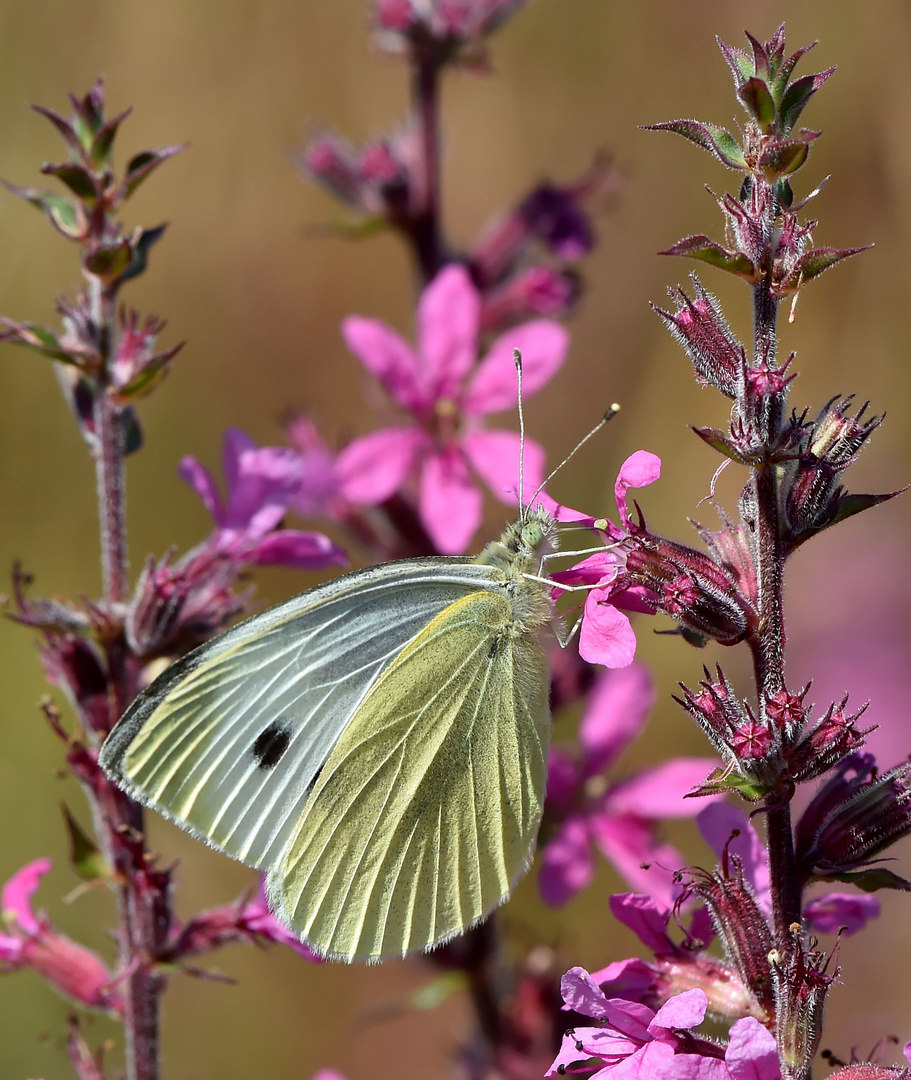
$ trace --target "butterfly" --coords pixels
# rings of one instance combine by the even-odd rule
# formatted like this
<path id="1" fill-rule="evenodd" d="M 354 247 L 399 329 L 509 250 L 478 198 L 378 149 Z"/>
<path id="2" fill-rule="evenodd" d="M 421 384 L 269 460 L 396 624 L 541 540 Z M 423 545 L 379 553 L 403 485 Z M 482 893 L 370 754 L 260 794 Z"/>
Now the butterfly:
<path id="1" fill-rule="evenodd" d="M 440 945 L 480 921 L 506 899 L 531 862 L 544 801 L 550 728 L 548 666 L 541 635 L 554 618 L 553 583 L 539 575 L 543 557 L 555 549 L 555 520 L 541 505 L 523 509 L 518 520 L 476 558 L 428 557 L 391 562 L 340 576 L 242 622 L 174 663 L 141 693 L 110 733 L 99 756 L 104 770 L 127 793 L 219 851 L 265 872 L 268 901 L 278 919 L 321 955 L 331 959 L 375 962 Z"/>

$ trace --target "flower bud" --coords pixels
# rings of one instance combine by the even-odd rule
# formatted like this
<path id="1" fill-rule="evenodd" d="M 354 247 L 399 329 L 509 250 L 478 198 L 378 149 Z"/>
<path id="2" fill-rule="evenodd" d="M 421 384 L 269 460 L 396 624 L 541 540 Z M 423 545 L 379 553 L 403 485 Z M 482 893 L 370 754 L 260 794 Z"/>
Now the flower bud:
<path id="1" fill-rule="evenodd" d="M 682 289 L 671 290 L 670 294 L 677 301 L 677 309 L 673 314 L 658 308 L 654 308 L 687 353 L 694 367 L 697 379 L 702 385 L 713 386 L 732 399 L 736 397 L 746 363 L 744 350 L 729 328 L 714 296 L 706 291 L 697 277 L 692 275 L 695 296 L 691 299 Z"/>
<path id="2" fill-rule="evenodd" d="M 911 832 L 911 763 L 906 763 L 861 786 L 838 805 L 834 806 L 810 838 L 803 835 L 805 846 L 800 854 L 803 871 L 809 875 L 840 873 L 867 866 L 882 852 L 899 839 Z"/>

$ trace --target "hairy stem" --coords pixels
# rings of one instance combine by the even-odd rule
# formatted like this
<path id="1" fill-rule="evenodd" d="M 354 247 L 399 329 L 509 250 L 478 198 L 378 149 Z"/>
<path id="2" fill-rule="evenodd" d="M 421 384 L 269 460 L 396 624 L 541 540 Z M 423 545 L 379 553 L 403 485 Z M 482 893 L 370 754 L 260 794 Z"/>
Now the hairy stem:
<path id="1" fill-rule="evenodd" d="M 119 888 L 120 930 L 120 970 L 128 973 L 124 983 L 127 1080 L 156 1080 L 159 1076 L 159 1044 L 160 998 L 164 982 L 150 961 L 158 951 L 163 930 L 157 901 L 159 897 L 147 872 L 142 808 L 111 786 L 105 806 L 94 806 L 103 846 L 115 869 Z M 97 330 L 103 369 L 97 387 L 93 411 L 96 444 L 94 454 L 100 522 L 100 536 L 104 602 L 113 625 L 119 623 L 129 590 L 125 518 L 125 452 L 122 413 L 111 397 L 109 376 L 115 345 L 116 296 L 97 279 L 91 279 L 92 314 Z M 109 677 L 111 724 L 117 720 L 134 694 L 128 663 L 126 644 L 122 633 L 112 634 L 106 646 Z"/>
<path id="2" fill-rule="evenodd" d="M 784 559 L 781 540 L 779 467 L 771 462 L 753 472 L 752 482 L 756 517 L 758 594 L 760 629 L 752 650 L 760 711 L 767 724 L 766 703 L 785 687 L 783 583 Z M 790 952 L 793 940 L 789 927 L 800 919 L 800 893 L 797 877 L 789 805 L 775 805 L 766 811 L 767 837 L 770 862 L 774 928 L 777 946 L 783 955 Z M 771 263 L 770 259 L 766 272 L 754 290 L 754 346 L 756 364 L 775 366 L 777 302 L 771 292 Z M 765 445 L 775 445 L 784 413 L 786 390 L 771 396 L 762 420 Z M 765 214 L 767 222 L 766 236 L 774 236 L 775 206 L 768 190 Z"/>

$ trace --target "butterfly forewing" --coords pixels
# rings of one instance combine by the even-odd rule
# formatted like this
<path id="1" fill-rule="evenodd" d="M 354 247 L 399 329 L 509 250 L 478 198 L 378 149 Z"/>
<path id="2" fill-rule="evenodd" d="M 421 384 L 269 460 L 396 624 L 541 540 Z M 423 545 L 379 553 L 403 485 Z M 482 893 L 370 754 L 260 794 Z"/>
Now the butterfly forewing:
<path id="1" fill-rule="evenodd" d="M 516 625 L 513 604 L 502 591 L 476 592 L 452 603 L 436 616 L 374 683 L 320 772 L 282 863 L 269 877 L 270 899 L 278 914 L 304 938 L 332 957 L 375 960 L 438 944 L 480 919 L 505 898 L 529 862 L 543 806 L 549 733 L 546 661 L 536 634 Z"/>
<path id="2" fill-rule="evenodd" d="M 460 559 L 423 559 L 388 564 L 347 575 L 248 620 L 172 666 L 138 698 L 104 745 L 101 763 L 130 793 L 212 845 L 253 866 L 275 866 L 295 831 L 315 778 L 372 684 L 426 624 L 461 598 L 491 586 L 491 569 Z"/>

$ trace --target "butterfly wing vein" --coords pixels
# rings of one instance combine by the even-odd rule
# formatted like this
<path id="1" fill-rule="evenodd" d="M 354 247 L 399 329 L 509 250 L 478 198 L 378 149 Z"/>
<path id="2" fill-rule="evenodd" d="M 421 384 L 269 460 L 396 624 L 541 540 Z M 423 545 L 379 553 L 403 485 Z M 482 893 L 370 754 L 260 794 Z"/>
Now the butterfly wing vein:
<path id="1" fill-rule="evenodd" d="M 543 804 L 549 727 L 545 657 L 535 635 L 517 632 L 511 602 L 501 594 L 477 592 L 454 603 L 434 618 L 373 685 L 321 771 L 280 867 L 270 875 L 269 893 L 277 914 L 318 949 L 333 957 L 376 960 L 441 943 L 480 919 L 505 898 L 530 861 Z"/>

